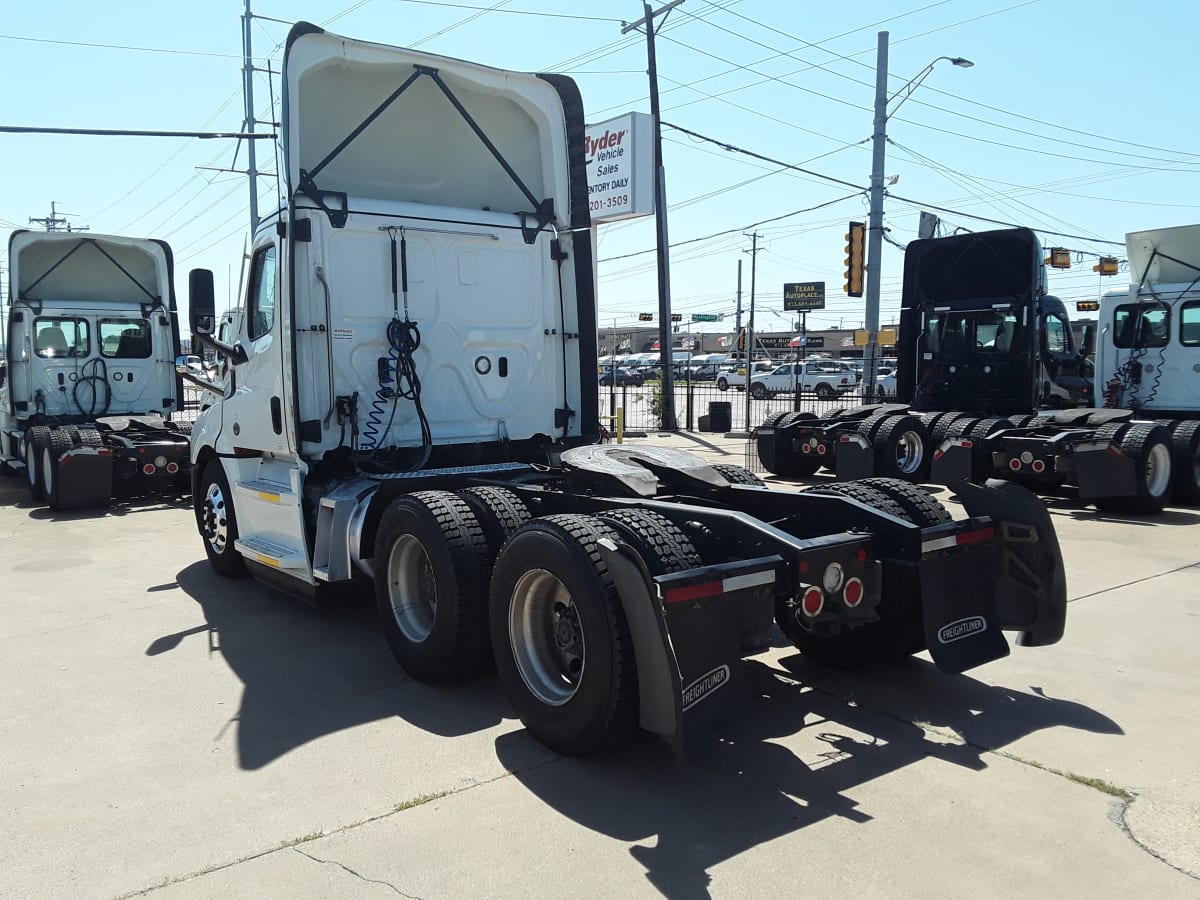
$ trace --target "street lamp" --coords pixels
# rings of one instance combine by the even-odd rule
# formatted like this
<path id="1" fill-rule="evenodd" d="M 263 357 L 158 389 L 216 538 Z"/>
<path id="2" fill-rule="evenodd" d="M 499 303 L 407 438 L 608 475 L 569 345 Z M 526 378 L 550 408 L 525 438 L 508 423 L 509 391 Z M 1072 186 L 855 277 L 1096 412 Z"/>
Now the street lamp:
<path id="1" fill-rule="evenodd" d="M 875 393 L 878 352 L 877 336 L 879 325 L 881 258 L 883 227 L 884 170 L 887 121 L 927 77 L 939 61 L 946 60 L 958 67 L 969 68 L 974 63 L 966 58 L 943 56 L 936 58 L 893 94 L 889 98 L 887 90 L 888 48 L 888 32 L 882 31 L 878 35 L 876 86 L 872 148 L 873 153 L 870 194 L 867 266 L 868 277 L 865 296 L 865 329 L 868 333 L 865 364 L 865 388 L 867 397 L 873 398 Z M 889 113 L 888 107 L 898 96 L 899 100 Z"/>

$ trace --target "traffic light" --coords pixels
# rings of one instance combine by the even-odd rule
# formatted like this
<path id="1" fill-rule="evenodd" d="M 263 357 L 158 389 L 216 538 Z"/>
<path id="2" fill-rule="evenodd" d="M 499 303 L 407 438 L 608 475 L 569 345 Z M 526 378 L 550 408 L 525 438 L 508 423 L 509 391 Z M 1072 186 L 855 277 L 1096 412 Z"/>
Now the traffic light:
<path id="1" fill-rule="evenodd" d="M 671 322 L 678 322 L 682 321 L 682 313 L 671 313 Z"/>
<path id="2" fill-rule="evenodd" d="M 1056 247 L 1050 249 L 1050 256 L 1044 261 L 1052 267 L 1059 269 L 1069 269 L 1071 265 L 1071 260 L 1070 258 L 1071 252 L 1068 248 Z"/>
<path id="3" fill-rule="evenodd" d="M 846 280 L 844 287 L 846 294 L 851 297 L 862 297 L 864 293 L 865 255 L 865 245 L 866 223 L 851 221 L 849 225 L 849 230 L 846 236 L 845 276 Z"/>
<path id="4" fill-rule="evenodd" d="M 647 322 L 653 320 L 653 313 L 639 313 L 638 318 L 639 321 Z"/>
<path id="5" fill-rule="evenodd" d="M 1093 266 L 1093 271 L 1098 273 L 1103 276 L 1109 276 L 1118 274 L 1118 259 L 1115 257 L 1101 257 L 1097 265 Z"/>

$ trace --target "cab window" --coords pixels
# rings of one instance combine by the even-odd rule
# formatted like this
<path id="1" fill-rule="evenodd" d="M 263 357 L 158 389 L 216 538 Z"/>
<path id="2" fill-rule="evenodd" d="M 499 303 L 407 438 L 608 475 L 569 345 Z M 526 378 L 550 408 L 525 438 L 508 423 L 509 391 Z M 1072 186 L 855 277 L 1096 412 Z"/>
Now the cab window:
<path id="1" fill-rule="evenodd" d="M 34 349 L 37 356 L 45 358 L 88 357 L 90 348 L 88 320 L 66 317 L 40 317 L 35 320 L 34 329 Z"/>
<path id="2" fill-rule="evenodd" d="M 276 299 L 276 251 L 273 245 L 257 251 L 252 262 L 248 311 L 248 337 L 254 340 L 266 334 L 272 329 L 275 317 Z"/>
<path id="3" fill-rule="evenodd" d="M 1044 336 L 1046 349 L 1049 353 L 1062 355 L 1071 353 L 1073 345 L 1070 327 L 1066 321 L 1056 313 L 1050 313 L 1045 317 Z"/>
<path id="4" fill-rule="evenodd" d="M 1167 345 L 1169 336 L 1169 310 L 1165 305 L 1154 303 L 1144 304 L 1123 304 L 1117 307 L 1114 312 L 1113 340 L 1116 347 L 1127 348 L 1163 347 Z"/>
<path id="5" fill-rule="evenodd" d="M 1180 343 L 1186 346 L 1200 346 L 1200 301 L 1191 301 L 1183 304 L 1180 310 Z"/>
<path id="6" fill-rule="evenodd" d="M 106 358 L 121 359 L 144 359 L 151 356 L 152 346 L 149 322 L 145 320 L 131 320 L 101 319 L 97 324 L 98 336 L 101 354 Z"/>

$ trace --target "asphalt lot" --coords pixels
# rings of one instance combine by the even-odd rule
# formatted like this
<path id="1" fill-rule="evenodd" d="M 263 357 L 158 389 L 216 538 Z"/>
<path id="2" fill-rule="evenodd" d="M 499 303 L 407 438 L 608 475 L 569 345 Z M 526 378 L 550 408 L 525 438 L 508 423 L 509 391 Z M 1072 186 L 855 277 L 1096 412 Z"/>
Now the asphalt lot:
<path id="1" fill-rule="evenodd" d="M 744 713 L 693 745 L 684 768 L 653 738 L 606 758 L 562 759 L 525 735 L 492 677 L 439 689 L 413 682 L 394 664 L 366 602 L 319 613 L 253 582 L 223 580 L 209 571 L 186 503 L 128 502 L 95 512 L 55 514 L 32 505 L 19 480 L 0 478 L 0 534 L 5 581 L 0 610 L 0 812 L 0 896 L 91 898 L 149 894 L 155 897 L 747 897 L 1200 897 L 1200 708 L 1196 660 L 1200 637 L 1200 509 L 1118 520 L 1065 498 L 1049 502 L 1066 559 L 1070 602 L 1066 639 L 1051 648 L 1013 648 L 1012 655 L 958 677 L 942 676 L 923 658 L 858 674 L 816 669 L 782 641 L 746 662 L 754 688 Z M 743 443 L 717 437 L 679 436 L 644 441 L 691 448 L 715 461 L 742 462 Z"/>

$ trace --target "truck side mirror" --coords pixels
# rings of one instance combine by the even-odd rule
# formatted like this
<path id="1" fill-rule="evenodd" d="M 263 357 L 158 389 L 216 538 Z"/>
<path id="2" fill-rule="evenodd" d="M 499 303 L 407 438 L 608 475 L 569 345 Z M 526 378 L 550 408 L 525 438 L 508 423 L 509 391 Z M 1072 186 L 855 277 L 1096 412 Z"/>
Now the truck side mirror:
<path id="1" fill-rule="evenodd" d="M 1096 325 L 1089 323 L 1083 327 L 1081 348 L 1078 354 L 1083 357 L 1091 356 L 1095 352 L 1096 332 Z"/>
<path id="2" fill-rule="evenodd" d="M 212 337 L 216 332 L 215 299 L 213 273 L 206 269 L 192 269 L 189 274 L 189 313 L 190 327 L 193 334 Z"/>

